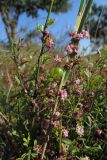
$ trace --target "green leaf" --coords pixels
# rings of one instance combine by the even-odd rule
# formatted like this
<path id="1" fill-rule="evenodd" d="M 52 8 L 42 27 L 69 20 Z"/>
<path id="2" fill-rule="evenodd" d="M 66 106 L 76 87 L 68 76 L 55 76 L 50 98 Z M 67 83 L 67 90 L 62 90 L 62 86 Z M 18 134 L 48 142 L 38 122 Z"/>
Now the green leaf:
<path id="1" fill-rule="evenodd" d="M 17 48 L 17 44 L 15 43 L 13 43 L 12 46 L 15 50 Z"/>
<path id="2" fill-rule="evenodd" d="M 22 144 L 27 147 L 28 147 L 28 144 L 25 142 Z"/>
<path id="3" fill-rule="evenodd" d="M 87 68 L 84 72 L 87 77 L 90 78 L 91 77 L 91 73 Z"/>
<path id="4" fill-rule="evenodd" d="M 69 139 L 67 138 L 62 140 L 63 142 L 64 143 L 68 145 L 71 145 L 72 141 Z"/>
<path id="5" fill-rule="evenodd" d="M 85 149 L 89 150 L 91 148 L 89 146 L 85 146 Z"/>
<path id="6" fill-rule="evenodd" d="M 52 25 L 55 21 L 55 19 L 49 19 L 47 23 L 48 26 Z"/>
<path id="7" fill-rule="evenodd" d="M 38 145 L 37 144 L 37 140 L 35 138 L 34 142 L 34 146 Z"/>
<path id="8" fill-rule="evenodd" d="M 22 139 L 24 140 L 22 141 L 27 142 L 27 139 L 25 138 Z"/>
<path id="9" fill-rule="evenodd" d="M 44 27 L 42 24 L 42 26 L 38 24 L 37 25 L 36 27 L 38 31 L 42 32 Z"/>
<path id="10" fill-rule="evenodd" d="M 89 123 L 88 124 L 91 128 L 92 122 L 92 120 L 90 116 L 87 116 Z"/>
<path id="11" fill-rule="evenodd" d="M 22 84 L 21 83 L 20 79 L 15 75 L 15 79 L 18 85 Z"/>
<path id="12" fill-rule="evenodd" d="M 72 149 L 72 154 L 74 155 L 79 152 L 79 149 L 76 147 Z"/>
<path id="13" fill-rule="evenodd" d="M 100 75 L 96 75 L 92 81 L 91 82 L 91 87 L 94 87 L 100 84 L 102 80 L 102 77 Z"/>
<path id="14" fill-rule="evenodd" d="M 31 153 L 31 155 L 34 159 L 38 154 L 36 153 Z"/>
<path id="15" fill-rule="evenodd" d="M 29 142 L 31 138 L 30 139 L 30 134 L 28 134 L 27 142 L 28 141 Z"/>
<path id="16" fill-rule="evenodd" d="M 31 150 L 29 150 L 28 155 L 28 159 L 26 160 L 30 160 L 31 158 Z"/>
<path id="17" fill-rule="evenodd" d="M 16 130 L 12 130 L 12 135 L 19 137 L 19 135 Z"/>
<path id="18" fill-rule="evenodd" d="M 24 160 L 26 158 L 27 154 L 28 153 L 24 153 L 21 157 L 16 159 L 17 160 Z"/>

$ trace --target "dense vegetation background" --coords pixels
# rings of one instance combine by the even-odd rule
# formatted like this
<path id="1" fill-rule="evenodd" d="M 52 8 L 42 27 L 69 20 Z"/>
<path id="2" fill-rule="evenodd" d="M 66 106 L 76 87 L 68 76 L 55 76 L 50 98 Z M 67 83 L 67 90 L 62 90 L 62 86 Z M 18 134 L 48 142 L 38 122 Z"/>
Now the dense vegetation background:
<path id="1" fill-rule="evenodd" d="M 0 43 L 0 159 L 3 160 L 79 160 L 107 160 L 107 53 L 107 20 L 107 6 L 98 6 L 92 3 L 92 0 L 81 0 L 80 6 L 74 28 L 74 31 L 68 30 L 64 37 L 64 41 L 67 37 L 67 44 L 63 43 L 60 45 L 56 44 L 55 39 L 48 30 L 48 27 L 55 23 L 55 19 L 51 18 L 50 13 L 53 12 L 57 14 L 60 12 L 66 12 L 73 8 L 73 2 L 65 0 L 37 0 L 18 0 L 0 0 L 0 14 L 7 36 L 8 42 Z M 19 17 L 24 13 L 36 20 L 39 9 L 46 10 L 47 12 L 47 17 L 44 25 L 37 24 L 32 32 L 24 36 L 23 39 L 18 37 L 16 33 Z M 85 44 L 87 37 L 90 41 L 89 45 L 92 44 L 88 55 L 87 54 L 87 49 L 79 50 L 79 45 L 81 45 L 81 39 Z M 39 37 L 42 42 L 38 43 L 31 39 Z"/>

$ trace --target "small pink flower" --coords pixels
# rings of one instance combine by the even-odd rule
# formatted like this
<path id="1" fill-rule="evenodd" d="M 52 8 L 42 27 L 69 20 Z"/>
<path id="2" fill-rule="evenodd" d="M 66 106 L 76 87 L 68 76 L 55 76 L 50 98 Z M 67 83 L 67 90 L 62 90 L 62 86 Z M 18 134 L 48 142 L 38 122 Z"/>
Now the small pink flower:
<path id="1" fill-rule="evenodd" d="M 51 39 L 46 43 L 46 47 L 49 49 L 54 45 L 54 41 L 53 43 L 52 39 Z"/>
<path id="2" fill-rule="evenodd" d="M 81 95 L 82 94 L 82 90 L 80 89 L 76 89 L 72 92 L 75 94 Z"/>
<path id="3" fill-rule="evenodd" d="M 104 132 L 102 130 L 98 129 L 97 128 L 96 133 L 98 135 L 100 135 Z"/>
<path id="4" fill-rule="evenodd" d="M 55 54 L 54 60 L 58 62 L 61 62 L 62 58 L 61 60 L 61 56 L 60 58 L 58 54 L 56 56 Z"/>
<path id="5" fill-rule="evenodd" d="M 84 30 L 83 31 L 79 33 L 71 32 L 70 31 L 69 36 L 75 39 L 79 40 L 83 38 L 89 38 L 89 32 Z"/>
<path id="6" fill-rule="evenodd" d="M 44 31 L 46 32 L 43 32 L 43 36 L 45 39 L 49 37 L 50 37 L 50 33 L 48 31 Z"/>
<path id="7" fill-rule="evenodd" d="M 78 33 L 76 36 L 76 40 L 77 39 L 79 40 L 83 38 L 83 34 L 82 33 Z"/>
<path id="8" fill-rule="evenodd" d="M 66 129 L 62 129 L 62 133 L 64 137 L 68 137 L 68 130 Z"/>
<path id="9" fill-rule="evenodd" d="M 80 137 L 84 135 L 84 126 L 81 126 L 77 125 L 76 128 L 76 132 Z"/>
<path id="10" fill-rule="evenodd" d="M 89 32 L 84 30 L 81 32 L 83 34 L 83 38 L 89 38 Z"/>
<path id="11" fill-rule="evenodd" d="M 49 49 L 54 45 L 53 39 L 52 38 L 49 32 L 48 31 L 44 31 L 46 32 L 43 32 L 43 42 L 44 42 L 46 47 Z"/>
<path id="12" fill-rule="evenodd" d="M 71 32 L 70 31 L 69 36 L 74 38 L 76 34 L 75 32 Z"/>
<path id="13" fill-rule="evenodd" d="M 60 99 L 63 100 L 67 99 L 67 92 L 64 88 L 64 90 L 61 90 L 60 93 Z"/>
<path id="14" fill-rule="evenodd" d="M 72 46 L 68 44 L 66 47 L 66 51 L 72 53 L 73 51 L 72 47 L 70 47 Z"/>
<path id="15" fill-rule="evenodd" d="M 60 121 L 58 120 L 55 121 L 54 122 L 53 120 L 52 125 L 54 125 L 55 128 L 56 126 L 56 128 L 60 126 Z"/>
<path id="16" fill-rule="evenodd" d="M 78 50 L 77 46 L 76 46 L 72 44 L 68 44 L 66 47 L 66 51 L 69 53 L 74 53 L 72 52 L 77 53 L 78 51 Z"/>
<path id="17" fill-rule="evenodd" d="M 60 116 L 60 112 L 55 112 L 54 115 L 55 117 L 59 117 Z"/>
<path id="18" fill-rule="evenodd" d="M 52 96 L 54 92 L 54 90 L 50 88 L 48 90 L 48 94 Z"/>
<path id="19" fill-rule="evenodd" d="M 80 79 L 77 79 L 73 82 L 78 85 L 80 84 Z"/>

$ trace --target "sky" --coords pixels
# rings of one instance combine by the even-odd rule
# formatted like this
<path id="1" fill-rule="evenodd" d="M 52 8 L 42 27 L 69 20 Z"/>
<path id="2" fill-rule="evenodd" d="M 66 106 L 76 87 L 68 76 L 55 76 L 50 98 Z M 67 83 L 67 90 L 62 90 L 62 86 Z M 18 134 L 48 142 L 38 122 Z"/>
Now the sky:
<path id="1" fill-rule="evenodd" d="M 55 18 L 55 22 L 50 28 L 49 26 L 49 30 L 53 35 L 56 39 L 60 39 L 60 37 L 63 37 L 64 33 L 68 30 L 73 30 L 73 28 L 75 24 L 76 17 L 77 15 L 80 2 L 80 0 L 73 0 L 74 4 L 73 2 L 73 8 L 66 13 L 61 13 L 57 15 L 52 13 L 51 16 L 51 18 Z M 26 27 L 28 32 L 29 31 L 30 31 L 34 29 L 35 27 L 36 29 L 36 25 L 37 23 L 42 24 L 44 24 L 46 17 L 47 14 L 46 11 L 39 10 L 38 15 L 38 19 L 35 20 L 30 17 L 27 17 L 25 13 L 24 14 L 20 16 L 17 29 L 17 34 L 20 38 L 21 34 L 20 31 L 20 27 Z M 7 41 L 7 37 L 5 31 L 3 23 L 0 17 L 0 41 L 4 41 L 5 42 Z M 98 5 L 107 5 L 107 0 L 92 0 Z M 88 46 L 88 42 L 86 42 L 85 45 L 87 44 Z"/>

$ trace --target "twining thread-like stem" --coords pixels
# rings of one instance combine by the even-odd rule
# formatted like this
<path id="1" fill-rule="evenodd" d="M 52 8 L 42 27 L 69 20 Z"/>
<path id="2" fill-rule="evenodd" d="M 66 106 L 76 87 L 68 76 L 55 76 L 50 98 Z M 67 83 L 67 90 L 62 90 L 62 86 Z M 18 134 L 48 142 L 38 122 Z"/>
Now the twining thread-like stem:
<path id="1" fill-rule="evenodd" d="M 62 145 L 61 147 L 62 143 L 62 115 L 59 117 L 61 117 L 60 120 L 60 130 L 59 143 L 59 150 L 61 154 L 61 149 Z"/>
<path id="2" fill-rule="evenodd" d="M 46 140 L 44 144 L 41 156 L 41 160 L 43 160 L 45 155 L 46 149 L 48 144 L 50 132 L 51 126 L 50 128 L 51 124 L 52 120 L 53 120 L 53 116 L 56 111 L 58 103 L 58 99 L 60 91 L 63 85 L 63 80 L 65 76 L 63 75 L 65 74 L 63 74 L 60 85 L 58 91 L 58 93 L 56 99 L 55 104 L 52 115 L 50 120 L 50 124 L 46 134 Z"/>
<path id="3" fill-rule="evenodd" d="M 37 84 L 38 80 L 40 67 L 40 62 L 41 58 L 44 53 L 44 47 L 45 49 L 43 39 L 42 37 L 42 45 L 39 57 L 38 56 L 37 68 L 36 81 Z M 43 31 L 44 33 L 47 27 L 47 24 L 51 13 L 54 1 L 55 0 L 51 0 L 51 2 L 50 9 L 49 9 L 47 17 L 45 23 Z"/>
<path id="4" fill-rule="evenodd" d="M 50 7 L 46 20 L 44 27 L 44 32 L 47 27 L 47 24 L 52 10 L 54 2 L 54 0 L 51 0 L 51 4 Z"/>
<path id="5" fill-rule="evenodd" d="M 42 43 L 42 46 L 39 57 L 38 56 L 37 66 L 37 70 L 36 79 L 36 83 L 37 85 L 39 75 L 40 65 L 40 61 L 42 56 L 44 52 L 43 53 L 44 49 L 44 45 Z"/>
<path id="6" fill-rule="evenodd" d="M 64 71 L 60 84 L 58 91 L 57 97 L 56 98 L 55 105 L 53 111 L 53 115 L 55 113 L 57 109 L 58 101 L 59 94 L 63 85 L 63 82 L 65 77 L 66 71 Z"/>

